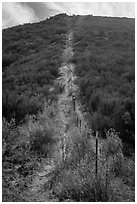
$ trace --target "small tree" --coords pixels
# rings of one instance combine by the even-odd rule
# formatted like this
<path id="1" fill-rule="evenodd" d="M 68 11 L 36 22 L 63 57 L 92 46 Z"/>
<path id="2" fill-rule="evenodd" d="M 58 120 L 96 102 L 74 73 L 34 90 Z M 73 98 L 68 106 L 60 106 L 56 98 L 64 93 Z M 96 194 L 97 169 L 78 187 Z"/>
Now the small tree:
<path id="1" fill-rule="evenodd" d="M 113 173 L 115 176 L 119 176 L 121 173 L 124 163 L 124 156 L 122 150 L 123 147 L 121 139 L 119 137 L 119 133 L 114 130 L 112 128 L 105 132 L 106 134 L 106 138 L 103 143 L 102 141 L 101 150 L 101 154 L 102 158 L 105 158 L 102 161 L 104 160 L 105 162 L 106 170 L 106 185 L 107 187 L 109 183 L 110 173 L 112 178 Z"/>

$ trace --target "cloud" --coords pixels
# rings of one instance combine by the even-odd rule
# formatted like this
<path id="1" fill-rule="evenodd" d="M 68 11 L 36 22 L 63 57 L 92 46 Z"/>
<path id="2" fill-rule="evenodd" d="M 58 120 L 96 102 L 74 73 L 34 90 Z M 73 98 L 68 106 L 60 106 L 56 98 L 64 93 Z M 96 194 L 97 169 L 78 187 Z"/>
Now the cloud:
<path id="1" fill-rule="evenodd" d="M 131 2 L 64 2 L 47 2 L 45 3 L 48 7 L 60 12 L 64 12 L 71 15 L 71 14 L 84 15 L 88 14 L 104 16 L 125 17 L 135 17 L 135 6 L 134 2 L 130 3 Z"/>
<path id="2" fill-rule="evenodd" d="M 34 22 L 39 20 L 37 16 L 35 14 L 34 10 L 29 7 L 25 4 L 24 3 L 12 2 L 5 2 L 3 3 L 2 4 L 2 25 L 3 23 L 2 27 L 4 28 L 14 26 L 20 24 Z"/>
<path id="3" fill-rule="evenodd" d="M 57 11 L 55 12 L 54 10 L 47 7 L 46 8 L 46 4 L 43 2 L 25 2 L 26 5 L 32 8 L 37 16 L 38 16 L 39 20 L 44 20 L 52 15 L 54 15 L 58 13 Z"/>
<path id="4" fill-rule="evenodd" d="M 37 21 L 44 20 L 49 17 L 55 15 L 59 13 L 65 13 L 69 15 L 86 15 L 90 14 L 96 16 L 103 16 L 124 17 L 130 17 L 134 18 L 135 16 L 135 3 L 133 2 L 25 2 L 21 3 L 17 2 L 12 2 L 8 3 L 6 2 L 1 5 L 3 5 L 2 9 L 3 13 L 3 28 L 9 27 L 20 24 L 27 23 L 32 23 Z"/>

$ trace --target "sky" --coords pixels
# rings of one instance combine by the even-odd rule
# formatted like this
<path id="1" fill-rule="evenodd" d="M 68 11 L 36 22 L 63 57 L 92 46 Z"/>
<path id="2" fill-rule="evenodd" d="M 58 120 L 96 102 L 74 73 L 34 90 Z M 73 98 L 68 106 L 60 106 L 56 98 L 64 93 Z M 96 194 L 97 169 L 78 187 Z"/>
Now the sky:
<path id="1" fill-rule="evenodd" d="M 96 16 L 105 16 L 120 17 L 124 17 L 135 18 L 135 3 L 133 2 L 3 2 L 2 5 L 2 28 L 12 27 L 13 26 L 21 24 L 28 23 L 38 22 L 55 15 L 61 13 L 65 13 L 69 15 L 85 15 L 90 14 Z"/>

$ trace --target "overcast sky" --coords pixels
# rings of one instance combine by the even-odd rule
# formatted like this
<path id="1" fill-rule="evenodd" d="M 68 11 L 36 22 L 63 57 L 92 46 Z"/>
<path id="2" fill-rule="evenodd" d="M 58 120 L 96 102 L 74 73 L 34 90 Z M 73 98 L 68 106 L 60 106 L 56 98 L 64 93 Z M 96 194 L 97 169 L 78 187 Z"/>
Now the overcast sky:
<path id="1" fill-rule="evenodd" d="M 134 18 L 135 16 L 135 3 L 133 2 L 102 2 L 50 2 L 6 2 L 2 3 L 2 27 L 5 28 L 25 23 L 31 23 L 40 21 L 45 19 L 51 16 L 55 15 L 59 13 L 66 13 L 69 15 L 76 14 L 82 15 L 91 14 L 97 16 L 106 16 L 123 17 L 127 17 Z"/>

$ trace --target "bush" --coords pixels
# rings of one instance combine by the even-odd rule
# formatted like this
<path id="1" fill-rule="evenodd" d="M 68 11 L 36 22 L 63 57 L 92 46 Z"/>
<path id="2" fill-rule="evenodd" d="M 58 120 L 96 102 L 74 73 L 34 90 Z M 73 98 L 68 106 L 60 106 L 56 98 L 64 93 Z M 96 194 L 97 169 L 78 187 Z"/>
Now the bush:
<path id="1" fill-rule="evenodd" d="M 22 193 L 23 189 L 25 189 L 29 181 L 29 176 L 30 176 L 33 171 L 33 170 L 37 165 L 36 158 L 32 155 L 31 154 L 29 150 L 29 146 L 28 141 L 26 142 L 23 138 L 21 132 L 19 131 L 19 127 L 16 127 L 15 120 L 13 119 L 9 122 L 7 122 L 4 118 L 3 121 L 3 127 L 2 132 L 3 136 L 2 141 L 3 142 L 2 147 L 2 176 L 2 183 L 3 187 L 2 188 L 3 192 L 2 197 L 3 195 L 3 201 L 24 201 L 22 198 Z M 27 177 L 28 179 L 23 179 Z"/>
<path id="2" fill-rule="evenodd" d="M 124 182 L 130 183 L 133 187 L 133 177 L 129 180 L 127 179 L 130 174 L 131 176 L 131 169 L 133 166 L 133 162 L 126 161 L 122 151 L 122 143 L 118 133 L 112 129 L 106 132 L 106 140 L 99 139 L 98 167 L 98 173 L 96 176 L 95 161 L 95 143 L 94 138 L 88 138 L 83 134 L 78 133 L 78 130 L 70 128 L 67 142 L 70 144 L 65 146 L 68 147 L 66 158 L 56 165 L 55 171 L 53 177 L 50 182 L 53 194 L 59 198 L 59 201 L 63 201 L 86 202 L 91 202 L 102 201 L 106 202 L 111 201 L 115 201 L 118 196 L 118 188 L 120 191 L 120 185 L 125 186 Z M 117 184 L 117 188 L 112 182 L 117 182 L 117 180 L 121 181 Z M 122 192 L 120 198 L 123 202 Z"/>
<path id="3" fill-rule="evenodd" d="M 29 116 L 26 117 L 27 124 L 28 128 L 29 134 L 30 150 L 36 154 L 46 156 L 51 153 L 52 148 L 51 148 L 56 142 L 56 134 L 55 121 L 56 109 L 54 104 L 48 105 L 45 100 L 45 107 L 42 113 L 39 113 L 36 117 L 35 115 Z"/>
<path id="4" fill-rule="evenodd" d="M 134 56 L 134 25 L 134 19 L 128 21 L 128 19 L 110 18 L 95 17 L 89 16 L 88 18 L 79 16 L 77 17 L 73 17 L 74 46 L 74 50 L 73 63 L 75 63 L 75 72 L 77 75 L 77 82 L 79 86 L 80 90 L 80 99 L 83 104 L 87 107 L 90 114 L 91 118 L 93 118 L 91 124 L 93 124 L 95 114 L 98 121 L 94 122 L 95 126 L 91 128 L 94 130 L 97 129 L 101 132 L 102 136 L 105 136 L 104 131 L 106 129 L 113 128 L 120 133 L 120 137 L 123 142 L 127 143 L 127 146 L 131 145 L 133 150 L 134 148 L 135 123 L 133 112 L 135 112 L 134 105 L 134 97 L 135 93 L 134 88 L 135 69 Z M 127 110 L 131 118 L 130 119 L 127 124 L 122 118 L 122 116 Z M 128 106 L 126 102 L 128 98 Z M 132 151 L 128 149 L 129 153 Z"/>
<path id="5" fill-rule="evenodd" d="M 38 167 L 39 162 L 43 157 L 47 157 L 53 149 L 52 148 L 56 141 L 53 136 L 55 133 L 52 124 L 54 124 L 54 117 L 55 111 L 52 107 L 48 106 L 44 112 L 40 113 L 36 116 L 26 116 L 26 122 L 20 126 L 15 124 L 15 118 L 8 122 L 3 118 L 3 127 L 2 132 L 3 136 L 2 140 L 3 144 L 2 149 L 3 169 L 3 201 L 24 201 L 23 196 L 24 191 L 28 186 L 34 172 Z"/>
<path id="6" fill-rule="evenodd" d="M 51 187 L 53 192 L 59 199 L 59 201 L 72 200 L 76 202 L 81 201 L 86 201 L 90 202 L 91 201 L 93 202 L 98 200 L 99 201 L 106 201 L 110 200 L 109 193 L 112 189 L 106 189 L 105 176 L 105 170 L 103 171 L 100 167 L 98 175 L 98 179 L 96 179 L 95 168 L 95 157 L 94 142 L 92 137 L 92 139 L 87 137 L 87 132 L 80 133 L 78 129 L 74 128 L 71 128 L 67 134 L 66 145 L 66 152 L 65 150 L 66 156 L 64 161 L 63 159 L 60 163 L 56 164 L 56 166 L 53 178 L 51 180 Z"/>
<path id="7" fill-rule="evenodd" d="M 89 164 L 89 163 L 83 161 L 81 161 L 81 163 L 76 165 L 74 169 L 71 165 L 71 167 L 63 169 L 59 172 L 58 171 L 58 176 L 56 177 L 56 181 L 54 181 L 53 189 L 52 189 L 54 194 L 59 198 L 59 201 L 64 201 L 67 199 L 69 199 L 76 202 L 87 202 L 104 201 L 108 201 L 109 199 L 109 194 L 110 190 L 107 192 L 108 189 L 106 189 L 105 182 L 104 178 L 100 175 L 96 181 L 95 169 L 93 168 L 94 162 Z"/>
<path id="8" fill-rule="evenodd" d="M 9 121 L 14 117 L 19 125 L 24 120 L 25 116 L 31 114 L 31 115 L 36 114 L 42 109 L 43 105 L 42 98 L 50 99 L 55 101 L 57 98 L 57 91 L 52 94 L 49 91 L 49 86 L 53 86 L 55 80 L 58 76 L 58 69 L 61 65 L 62 61 L 62 53 L 64 49 L 64 44 L 66 36 L 65 34 L 68 30 L 67 23 L 68 17 L 67 15 L 62 19 L 50 18 L 45 21 L 34 24 L 29 24 L 6 29 L 3 30 L 3 91 L 3 116 Z M 36 93 L 41 94 L 41 97 L 34 97 Z M 15 102 L 20 101 L 18 104 Z"/>
<path id="9" fill-rule="evenodd" d="M 31 150 L 38 153 L 39 154 L 43 154 L 47 155 L 50 151 L 51 147 L 51 143 L 52 144 L 55 142 L 53 138 L 53 132 L 54 134 L 53 130 L 50 130 L 45 128 L 43 129 L 39 124 L 35 124 L 34 128 L 30 131 L 30 142 Z"/>

